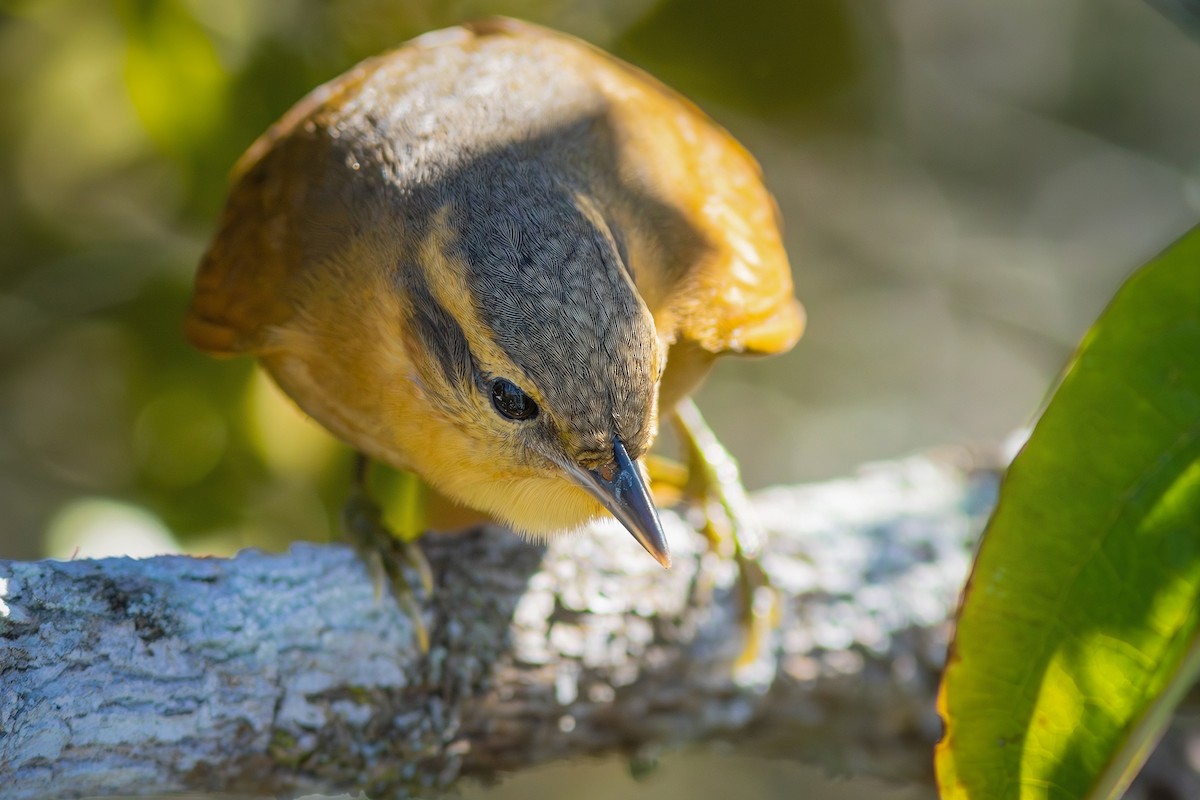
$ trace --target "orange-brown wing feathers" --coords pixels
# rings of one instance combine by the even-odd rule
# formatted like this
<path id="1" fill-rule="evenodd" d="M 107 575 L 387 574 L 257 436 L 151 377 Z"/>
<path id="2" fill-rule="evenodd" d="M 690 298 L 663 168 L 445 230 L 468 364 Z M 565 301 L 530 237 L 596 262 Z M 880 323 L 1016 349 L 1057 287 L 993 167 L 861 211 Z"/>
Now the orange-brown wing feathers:
<path id="1" fill-rule="evenodd" d="M 668 289 L 664 310 L 677 322 L 679 338 L 693 341 L 710 352 L 777 353 L 791 348 L 803 330 L 803 309 L 794 297 L 790 267 L 781 242 L 777 204 L 763 185 L 759 165 L 737 141 L 689 101 L 646 74 L 595 50 L 626 83 L 609 90 L 623 94 L 613 111 L 629 138 L 624 151 L 635 172 L 652 178 L 661 197 L 679 208 L 707 245 L 699 250 L 697 261 L 678 274 L 676 284 Z"/>
<path id="2" fill-rule="evenodd" d="M 328 142 L 322 138 L 327 115 L 338 109 L 391 54 L 386 54 L 363 62 L 350 71 L 314 89 L 260 136 L 237 162 L 230 175 L 233 186 L 220 219 L 218 230 L 198 269 L 193 295 L 185 321 L 185 335 L 194 346 L 215 355 L 262 352 L 267 345 L 264 335 L 268 327 L 285 322 L 294 310 L 287 291 L 289 279 L 305 260 L 302 250 L 304 236 L 296 231 L 306 224 L 305 202 L 312 181 L 321 179 L 321 170 L 313 163 L 329 158 Z"/>

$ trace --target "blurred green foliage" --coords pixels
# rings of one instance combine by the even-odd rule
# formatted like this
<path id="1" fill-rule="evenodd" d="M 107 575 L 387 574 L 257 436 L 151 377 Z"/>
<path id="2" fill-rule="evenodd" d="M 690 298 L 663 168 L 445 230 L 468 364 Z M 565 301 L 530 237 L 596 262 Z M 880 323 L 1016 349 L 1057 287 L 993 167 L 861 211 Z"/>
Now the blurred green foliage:
<path id="1" fill-rule="evenodd" d="M 0 81 L 4 110 L 0 130 L 0 401 L 0 554 L 28 558 L 44 555 L 42 537 L 47 530 L 60 557 L 82 545 L 81 555 L 164 546 L 173 537 L 190 549 L 223 554 L 251 543 L 276 548 L 295 538 L 327 539 L 334 531 L 349 472 L 349 452 L 305 419 L 247 361 L 215 362 L 190 350 L 179 333 L 193 270 L 224 198 L 227 171 L 249 143 L 304 93 L 358 61 L 427 30 L 486 13 L 511 13 L 573 31 L 610 48 L 637 21 L 632 51 L 656 62 L 707 65 L 694 80 L 760 110 L 777 97 L 792 111 L 848 77 L 852 43 L 836 1 L 820 4 L 838 33 L 818 52 L 836 77 L 796 83 L 787 76 L 798 66 L 787 33 L 777 25 L 764 27 L 767 8 L 748 16 L 715 2 L 696 9 L 637 0 L 595 5 L 578 0 L 516 0 L 512 2 L 383 2 L 379 0 L 248 2 L 241 0 L 36 0 L 6 4 L 0 18 Z M 753 43 L 770 30 L 766 49 Z"/>
<path id="2" fill-rule="evenodd" d="M 617 52 L 640 63 L 668 84 L 689 88 L 689 92 L 766 119 L 775 119 L 824 101 L 837 106 L 837 99 L 851 97 L 854 87 L 863 85 L 864 66 L 858 57 L 859 34 L 850 10 L 841 0 L 810 0 L 800 3 L 782 3 L 777 0 L 665 0 L 625 31 L 616 44 Z"/>

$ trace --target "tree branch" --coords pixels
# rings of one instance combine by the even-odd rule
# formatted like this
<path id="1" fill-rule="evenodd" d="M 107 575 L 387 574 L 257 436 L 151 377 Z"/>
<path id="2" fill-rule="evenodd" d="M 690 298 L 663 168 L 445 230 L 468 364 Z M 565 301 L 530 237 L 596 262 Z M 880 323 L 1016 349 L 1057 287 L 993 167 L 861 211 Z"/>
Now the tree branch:
<path id="1" fill-rule="evenodd" d="M 247 551 L 230 560 L 177 557 L 0 564 L 0 769 L 7 798 L 34 798 L 208 790 L 278 794 L 363 789 L 377 797 L 403 796 L 468 775 L 489 776 L 568 756 L 620 752 L 642 757 L 682 743 L 724 740 L 751 752 L 819 762 L 834 771 L 927 781 L 939 724 L 931 702 L 945 644 L 946 624 L 969 561 L 969 550 L 996 491 L 993 473 L 956 468 L 948 460 L 917 459 L 869 467 L 853 480 L 762 493 L 755 504 L 769 535 L 763 565 L 782 598 L 780 624 L 750 664 L 735 665 L 745 645 L 732 564 L 705 553 L 705 543 L 675 516 L 665 515 L 675 566 L 664 572 L 616 527 L 558 539 L 546 550 L 496 528 L 422 542 L 437 577 L 436 594 L 420 603 L 433 641 L 427 658 L 416 650 L 410 624 L 389 597 L 380 600 L 360 560 L 347 547 L 298 544 L 282 556 Z"/>

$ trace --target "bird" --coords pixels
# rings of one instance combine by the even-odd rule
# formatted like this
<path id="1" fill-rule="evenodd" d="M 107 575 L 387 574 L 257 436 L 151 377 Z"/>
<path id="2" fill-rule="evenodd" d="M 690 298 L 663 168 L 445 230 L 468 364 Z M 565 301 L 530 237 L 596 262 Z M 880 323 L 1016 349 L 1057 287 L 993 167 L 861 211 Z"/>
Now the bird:
<path id="1" fill-rule="evenodd" d="M 447 498 L 532 536 L 549 536 L 611 513 L 662 566 L 670 565 L 669 549 L 651 489 L 648 454 L 664 419 L 679 428 L 689 449 L 687 478 L 736 513 L 741 489 L 718 468 L 726 456 L 689 398 L 721 354 L 775 354 L 790 349 L 804 329 L 804 310 L 795 297 L 777 206 L 752 155 L 698 107 L 650 75 L 578 38 L 510 18 L 488 18 L 429 33 L 361 63 L 310 92 L 255 141 L 235 165 L 224 210 L 197 271 L 184 330 L 193 346 L 217 356 L 253 355 L 302 410 L 360 453 L 359 480 L 370 461 L 409 471 Z"/>

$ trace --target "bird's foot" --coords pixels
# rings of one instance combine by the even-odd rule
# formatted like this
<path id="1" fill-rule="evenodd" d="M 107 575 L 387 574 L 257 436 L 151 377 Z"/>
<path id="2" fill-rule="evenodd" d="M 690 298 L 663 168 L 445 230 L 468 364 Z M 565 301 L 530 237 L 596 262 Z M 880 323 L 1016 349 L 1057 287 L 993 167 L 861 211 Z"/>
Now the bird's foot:
<path id="1" fill-rule="evenodd" d="M 355 467 L 355 478 L 342 512 L 343 526 L 346 534 L 366 565 L 373 578 L 377 600 L 381 599 L 386 586 L 390 586 L 393 594 L 401 608 L 412 622 L 418 645 L 423 653 L 429 651 L 429 636 L 405 568 L 409 568 L 417 573 L 422 588 L 427 596 L 433 593 L 433 580 L 431 568 L 420 547 L 412 535 L 402 536 L 390 529 L 384 521 L 381 507 L 371 496 L 366 483 L 366 458 L 360 454 Z"/>
<path id="2" fill-rule="evenodd" d="M 683 494 L 693 499 L 704 516 L 699 528 L 709 541 L 711 549 L 721 557 L 734 560 L 738 571 L 737 586 L 740 618 L 746 639 L 734 669 L 743 668 L 758 661 L 769 641 L 770 635 L 779 625 L 780 601 L 759 561 L 762 537 L 761 528 L 740 479 L 737 463 L 717 439 L 691 400 L 683 400 L 675 410 L 673 420 L 686 453 L 686 469 L 674 476 L 686 475 L 686 483 L 681 487 Z M 670 483 L 671 477 L 667 474 L 665 483 Z"/>

